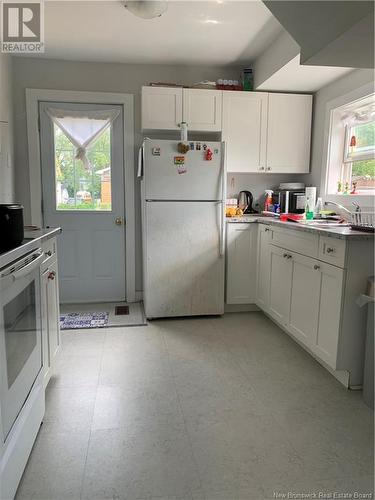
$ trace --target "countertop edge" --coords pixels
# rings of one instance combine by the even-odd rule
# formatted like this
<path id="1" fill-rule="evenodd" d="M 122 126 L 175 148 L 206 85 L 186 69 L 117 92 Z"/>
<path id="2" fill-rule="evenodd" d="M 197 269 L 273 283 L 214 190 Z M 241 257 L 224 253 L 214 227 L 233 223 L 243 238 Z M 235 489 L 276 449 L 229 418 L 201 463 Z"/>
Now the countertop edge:
<path id="1" fill-rule="evenodd" d="M 56 228 L 51 228 L 34 231 L 25 231 L 25 238 L 22 244 L 0 255 L 0 268 L 3 268 L 7 266 L 11 263 L 32 251 L 38 249 L 43 242 L 61 233 L 62 231 L 60 227 Z"/>
<path id="2" fill-rule="evenodd" d="M 226 218 L 226 222 L 230 224 L 243 223 L 255 223 L 278 226 L 293 230 L 306 232 L 322 236 L 331 237 L 338 239 L 350 240 L 354 241 L 363 240 L 374 241 L 374 233 L 372 233 L 361 231 L 356 231 L 352 230 L 347 227 L 343 228 L 327 228 L 311 227 L 297 223 L 280 221 L 269 217 L 263 217 L 261 216 L 241 217 Z"/>
<path id="3" fill-rule="evenodd" d="M 55 228 L 45 228 L 40 230 L 30 231 L 25 231 L 25 240 L 38 241 L 42 242 L 47 240 L 61 233 L 62 231 L 63 230 L 59 227 Z"/>

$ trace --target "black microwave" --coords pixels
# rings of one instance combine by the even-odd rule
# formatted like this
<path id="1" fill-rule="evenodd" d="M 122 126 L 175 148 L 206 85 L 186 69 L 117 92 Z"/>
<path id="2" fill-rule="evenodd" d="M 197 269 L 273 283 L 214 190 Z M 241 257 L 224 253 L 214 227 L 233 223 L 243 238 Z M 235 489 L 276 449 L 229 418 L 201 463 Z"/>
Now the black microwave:
<path id="1" fill-rule="evenodd" d="M 306 198 L 305 191 L 297 190 L 282 190 L 273 192 L 273 204 L 280 204 L 280 213 L 293 213 L 300 214 L 305 212 Z"/>

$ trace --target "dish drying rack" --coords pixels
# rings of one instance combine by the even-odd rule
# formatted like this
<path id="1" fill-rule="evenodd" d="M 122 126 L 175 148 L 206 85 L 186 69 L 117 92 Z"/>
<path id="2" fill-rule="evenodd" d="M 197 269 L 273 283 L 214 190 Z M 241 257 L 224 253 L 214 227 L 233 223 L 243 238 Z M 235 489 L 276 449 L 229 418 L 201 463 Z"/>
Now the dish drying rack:
<path id="1" fill-rule="evenodd" d="M 351 229 L 356 230 L 371 232 L 375 231 L 375 212 L 363 212 L 360 210 L 355 211 L 357 212 L 351 213 L 350 224 Z"/>

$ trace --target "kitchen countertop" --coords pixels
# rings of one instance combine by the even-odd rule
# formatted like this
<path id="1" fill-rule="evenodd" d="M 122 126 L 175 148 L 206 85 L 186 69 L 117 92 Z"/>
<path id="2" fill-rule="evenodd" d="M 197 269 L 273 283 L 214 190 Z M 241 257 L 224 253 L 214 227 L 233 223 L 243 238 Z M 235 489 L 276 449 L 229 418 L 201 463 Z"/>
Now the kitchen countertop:
<path id="1" fill-rule="evenodd" d="M 20 258 L 30 252 L 40 247 L 42 242 L 51 238 L 61 233 L 61 228 L 47 228 L 45 229 L 26 231 L 25 229 L 24 238 L 22 244 L 16 247 L 5 252 L 0 254 L 0 269 L 6 266 L 12 262 Z"/>
<path id="2" fill-rule="evenodd" d="M 307 232 L 311 233 L 340 239 L 355 240 L 367 240 L 374 241 L 374 233 L 353 230 L 349 227 L 318 227 L 300 223 L 288 222 L 281 221 L 275 218 L 255 214 L 253 215 L 245 215 L 241 217 L 227 217 L 226 219 L 228 223 L 261 223 L 267 225 L 271 225 L 288 228 L 294 230 Z"/>

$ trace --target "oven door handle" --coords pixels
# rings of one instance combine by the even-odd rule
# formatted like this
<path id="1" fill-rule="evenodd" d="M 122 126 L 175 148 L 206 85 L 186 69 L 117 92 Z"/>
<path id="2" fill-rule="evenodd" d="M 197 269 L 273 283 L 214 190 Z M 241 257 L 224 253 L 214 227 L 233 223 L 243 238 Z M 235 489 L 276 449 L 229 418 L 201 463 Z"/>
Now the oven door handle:
<path id="1" fill-rule="evenodd" d="M 29 274 L 38 267 L 44 258 L 44 254 L 42 252 L 37 258 L 19 270 L 11 274 L 12 277 L 14 281 L 25 276 Z"/>

